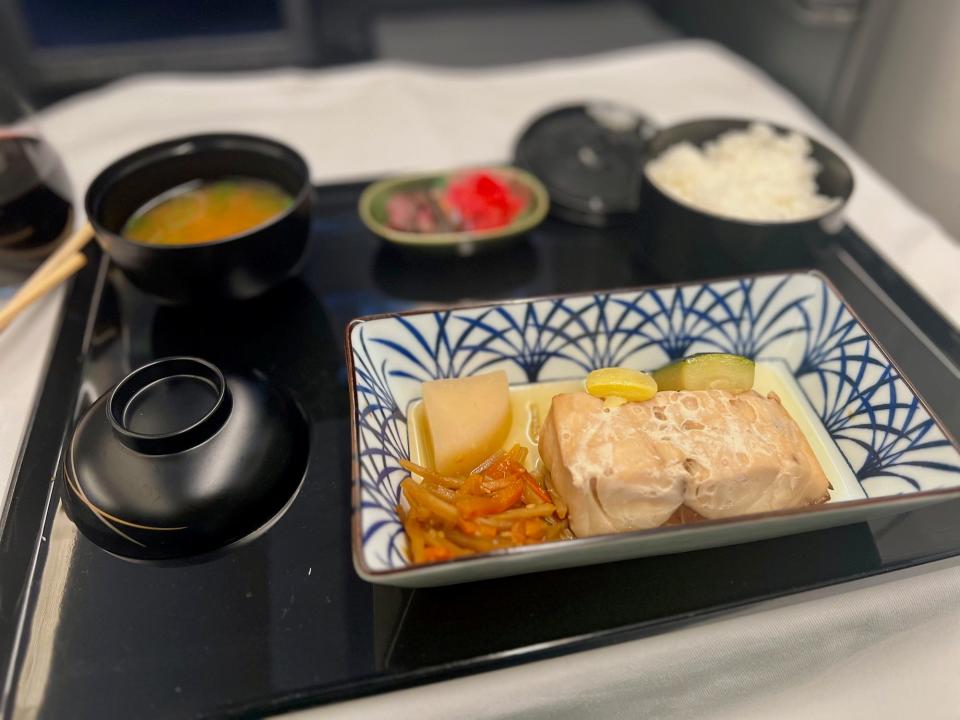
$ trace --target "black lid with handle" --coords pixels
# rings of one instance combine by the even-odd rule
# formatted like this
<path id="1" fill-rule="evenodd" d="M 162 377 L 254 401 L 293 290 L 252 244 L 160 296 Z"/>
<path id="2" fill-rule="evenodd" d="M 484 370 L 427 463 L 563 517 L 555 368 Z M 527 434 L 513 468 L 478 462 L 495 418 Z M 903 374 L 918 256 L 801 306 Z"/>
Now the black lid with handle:
<path id="1" fill-rule="evenodd" d="M 302 412 L 288 396 L 257 374 L 224 375 L 215 365 L 194 357 L 169 357 L 141 366 L 91 405 L 78 422 L 65 457 L 63 497 L 69 515 L 88 538 L 113 554 L 141 560 L 163 560 L 201 555 L 259 534 L 273 523 L 293 499 L 306 471 L 309 441 L 307 424 Z"/>
<path id="2" fill-rule="evenodd" d="M 550 110 L 534 119 L 521 135 L 515 147 L 515 163 L 538 177 L 549 190 L 552 213 L 564 220 L 590 226 L 605 226 L 624 222 L 637 213 L 643 165 L 646 159 L 648 142 L 657 132 L 651 120 L 631 108 L 611 102 L 598 101 L 568 105 Z"/>

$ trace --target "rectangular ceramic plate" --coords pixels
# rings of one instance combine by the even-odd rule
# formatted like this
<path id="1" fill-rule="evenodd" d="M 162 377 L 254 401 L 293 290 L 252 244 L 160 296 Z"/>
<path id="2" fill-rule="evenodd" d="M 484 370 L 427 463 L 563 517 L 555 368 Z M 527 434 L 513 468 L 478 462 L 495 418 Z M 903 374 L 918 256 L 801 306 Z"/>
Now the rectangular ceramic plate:
<path id="1" fill-rule="evenodd" d="M 614 292 L 554 297 L 454 309 L 380 316 L 356 320 L 348 327 L 347 348 L 354 444 L 353 557 L 356 571 L 369 582 L 415 587 L 447 584 L 738 543 L 860 521 L 882 514 L 904 512 L 926 504 L 960 496 L 960 453 L 889 358 L 821 274 L 797 273 Z M 790 411 L 808 436 L 821 435 L 821 460 L 835 488 L 829 503 L 808 508 L 516 548 L 415 567 L 405 558 L 406 540 L 396 512 L 400 482 L 406 475 L 398 460 L 410 457 L 407 411 L 420 396 L 423 381 L 504 369 L 513 385 L 584 376 L 593 369 L 610 365 L 649 369 L 697 352 L 730 352 L 755 358 L 764 369 L 760 376 L 789 389 Z"/>

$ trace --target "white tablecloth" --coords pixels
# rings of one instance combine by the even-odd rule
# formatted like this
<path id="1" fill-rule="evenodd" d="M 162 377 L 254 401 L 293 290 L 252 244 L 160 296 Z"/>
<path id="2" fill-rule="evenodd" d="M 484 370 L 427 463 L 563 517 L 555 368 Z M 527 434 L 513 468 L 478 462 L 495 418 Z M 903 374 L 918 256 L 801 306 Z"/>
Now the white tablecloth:
<path id="1" fill-rule="evenodd" d="M 960 560 L 954 559 L 899 573 L 848 584 L 839 591 L 827 589 L 744 610 L 730 617 L 631 642 L 292 714 L 289 720 L 446 720 L 453 717 L 474 720 L 608 720 L 655 720 L 701 718 L 716 720 L 871 720 L 914 717 L 935 720 L 960 717 L 960 610 Z"/>
<path id="2" fill-rule="evenodd" d="M 136 78 L 68 100 L 44 113 L 43 130 L 63 155 L 78 193 L 107 161 L 151 141 L 199 131 L 236 130 L 274 135 L 304 153 L 318 182 L 360 178 L 396 171 L 443 167 L 508 159 L 517 131 L 545 106 L 583 99 L 609 99 L 629 103 L 664 124 L 699 116 L 756 116 L 802 129 L 838 150 L 853 166 L 857 187 L 848 209 L 849 220 L 956 323 L 960 323 L 960 249 L 931 219 L 922 214 L 789 95 L 752 66 L 712 44 L 689 41 L 596 57 L 482 71 L 442 70 L 387 63 L 327 71 L 284 70 L 242 75 Z M 594 717 L 804 717 L 889 715 L 910 710 L 927 717 L 960 716 L 957 692 L 960 567 L 933 566 L 909 577 L 891 576 L 835 597 L 797 598 L 782 607 L 605 649 L 504 671 L 497 679 L 479 676 L 316 711 L 318 717 L 513 717 L 580 717 L 588 711 Z M 60 294 L 37 306 L 0 337 L 0 495 L 4 491 L 30 411 L 57 316 Z"/>

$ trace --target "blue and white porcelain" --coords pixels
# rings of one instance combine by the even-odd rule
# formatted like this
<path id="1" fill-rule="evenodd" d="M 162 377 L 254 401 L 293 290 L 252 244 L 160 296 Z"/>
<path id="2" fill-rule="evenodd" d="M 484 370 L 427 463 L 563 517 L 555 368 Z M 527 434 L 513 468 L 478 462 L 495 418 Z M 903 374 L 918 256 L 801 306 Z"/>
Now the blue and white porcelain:
<path id="1" fill-rule="evenodd" d="M 404 586 L 431 586 L 736 543 L 860 521 L 878 514 L 903 512 L 925 504 L 960 496 L 960 454 L 897 369 L 825 279 L 817 273 L 795 273 L 637 290 L 565 296 L 358 319 L 348 329 L 348 357 L 354 443 L 353 552 L 356 571 L 367 581 Z M 581 377 L 598 367 L 617 366 L 651 369 L 695 352 L 736 352 L 780 369 L 803 395 L 803 401 L 849 481 L 842 481 L 827 504 L 795 510 L 516 548 L 424 566 L 411 566 L 405 555 L 405 537 L 397 515 L 400 482 L 406 475 L 398 460 L 409 457 L 407 412 L 421 394 L 421 382 L 503 369 L 514 384 Z"/>

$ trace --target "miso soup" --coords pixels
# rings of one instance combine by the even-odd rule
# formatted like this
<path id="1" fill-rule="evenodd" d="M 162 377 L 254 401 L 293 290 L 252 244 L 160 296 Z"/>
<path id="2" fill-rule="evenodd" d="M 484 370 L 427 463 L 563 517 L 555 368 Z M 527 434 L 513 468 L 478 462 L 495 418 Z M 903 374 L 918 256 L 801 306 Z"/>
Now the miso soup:
<path id="1" fill-rule="evenodd" d="M 129 239 L 150 244 L 179 245 L 200 243 L 217 240 L 248 231 L 266 223 L 290 207 L 294 199 L 276 184 L 253 178 L 232 178 L 223 180 L 194 182 L 176 188 L 145 204 L 125 224 L 121 234 Z"/>

